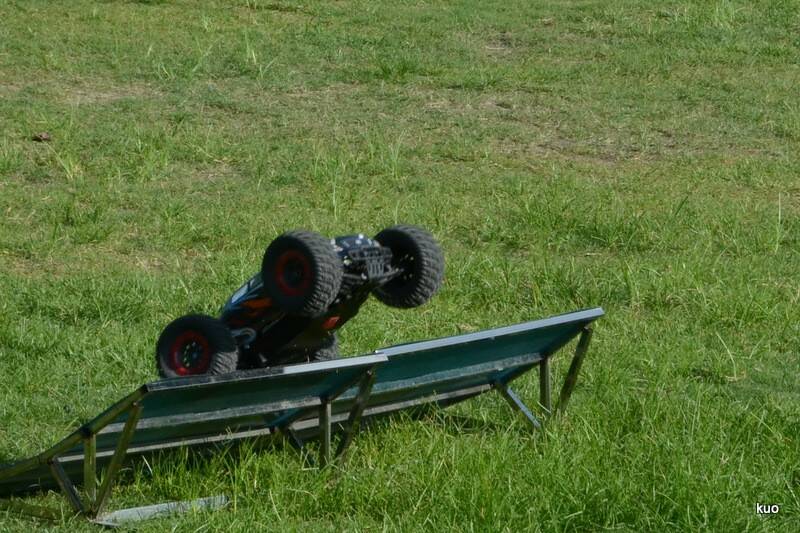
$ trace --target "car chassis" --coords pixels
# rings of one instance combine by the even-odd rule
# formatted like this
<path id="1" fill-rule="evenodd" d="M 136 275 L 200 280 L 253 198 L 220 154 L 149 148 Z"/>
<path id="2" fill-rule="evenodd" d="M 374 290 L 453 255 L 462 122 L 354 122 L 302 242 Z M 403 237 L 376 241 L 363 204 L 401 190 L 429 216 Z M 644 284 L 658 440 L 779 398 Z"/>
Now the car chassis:
<path id="1" fill-rule="evenodd" d="M 338 354 L 336 331 L 356 315 L 371 293 L 391 307 L 410 308 L 425 304 L 438 290 L 443 279 L 444 259 L 440 247 L 428 232 L 416 226 L 399 225 L 384 229 L 374 239 L 361 234 L 340 236 L 330 239 L 309 231 L 289 231 L 276 238 L 265 250 L 261 270 L 245 282 L 224 304 L 218 318 L 201 315 L 186 315 L 175 320 L 163 330 L 156 347 L 157 366 L 161 377 L 176 377 L 200 374 L 223 374 L 239 369 L 259 368 L 335 358 Z"/>

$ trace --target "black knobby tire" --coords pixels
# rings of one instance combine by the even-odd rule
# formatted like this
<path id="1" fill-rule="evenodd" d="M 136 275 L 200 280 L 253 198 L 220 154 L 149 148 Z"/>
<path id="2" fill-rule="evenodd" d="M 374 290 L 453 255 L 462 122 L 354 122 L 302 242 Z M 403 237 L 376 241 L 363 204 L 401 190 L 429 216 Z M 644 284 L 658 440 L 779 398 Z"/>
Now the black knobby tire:
<path id="1" fill-rule="evenodd" d="M 171 322 L 161 333 L 156 346 L 156 359 L 158 371 L 161 377 L 167 378 L 206 374 L 226 374 L 236 370 L 238 361 L 238 352 L 237 345 L 228 327 L 220 320 L 204 315 L 186 315 Z"/>
<path id="2" fill-rule="evenodd" d="M 278 351 L 273 358 L 273 365 L 281 365 L 299 364 L 308 362 L 327 361 L 339 358 L 338 340 L 336 334 L 332 333 L 325 336 L 317 346 L 300 349 L 301 348 L 288 348 Z"/>
<path id="3" fill-rule="evenodd" d="M 261 274 L 266 292 L 272 299 L 276 307 L 294 315 L 312 317 L 322 315 L 335 299 L 339 291 L 343 274 L 342 262 L 334 249 L 330 240 L 314 232 L 300 230 L 287 232 L 276 238 L 267 248 L 263 257 Z"/>
<path id="4" fill-rule="evenodd" d="M 386 305 L 401 308 L 413 308 L 426 303 L 440 288 L 444 273 L 444 257 L 441 249 L 430 233 L 419 227 L 408 225 L 398 225 L 383 230 L 374 238 L 383 246 L 390 248 L 392 252 L 392 266 L 402 270 L 402 274 L 372 291 L 375 297 Z"/>
<path id="5" fill-rule="evenodd" d="M 339 355 L 338 339 L 335 333 L 330 335 L 325 339 L 324 343 L 315 350 L 310 359 L 312 361 L 327 361 L 337 359 Z"/>

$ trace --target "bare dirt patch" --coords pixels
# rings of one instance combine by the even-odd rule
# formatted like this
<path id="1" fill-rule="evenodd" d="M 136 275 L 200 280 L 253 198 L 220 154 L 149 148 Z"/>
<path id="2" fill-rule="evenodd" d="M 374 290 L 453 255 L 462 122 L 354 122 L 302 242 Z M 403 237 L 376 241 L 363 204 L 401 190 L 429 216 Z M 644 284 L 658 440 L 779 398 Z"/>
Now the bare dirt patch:
<path id="1" fill-rule="evenodd" d="M 139 83 L 133 83 L 121 85 L 111 84 L 83 83 L 69 87 L 62 87 L 63 100 L 72 105 L 99 104 L 110 103 L 127 99 L 147 99 L 160 97 L 161 93 L 155 89 L 147 85 Z"/>
<path id="2" fill-rule="evenodd" d="M 504 55 L 512 52 L 514 45 L 514 41 L 512 35 L 507 32 L 501 32 L 492 38 L 484 45 L 484 49 L 490 54 L 499 55 Z"/>
<path id="3" fill-rule="evenodd" d="M 0 95 L 5 96 L 10 96 L 15 94 L 22 90 L 23 86 L 22 84 L 8 81 L 0 81 Z"/>

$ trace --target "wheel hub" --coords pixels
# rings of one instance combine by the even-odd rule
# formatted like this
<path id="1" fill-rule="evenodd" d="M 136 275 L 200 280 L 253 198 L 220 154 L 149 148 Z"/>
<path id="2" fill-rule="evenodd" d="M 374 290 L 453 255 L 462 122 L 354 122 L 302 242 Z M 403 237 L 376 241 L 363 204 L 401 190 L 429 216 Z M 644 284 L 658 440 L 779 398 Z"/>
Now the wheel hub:
<path id="1" fill-rule="evenodd" d="M 277 261 L 275 273 L 277 283 L 282 292 L 291 296 L 298 296 L 304 294 L 311 284 L 312 273 L 310 264 L 308 258 L 299 252 L 291 250 L 282 254 Z"/>

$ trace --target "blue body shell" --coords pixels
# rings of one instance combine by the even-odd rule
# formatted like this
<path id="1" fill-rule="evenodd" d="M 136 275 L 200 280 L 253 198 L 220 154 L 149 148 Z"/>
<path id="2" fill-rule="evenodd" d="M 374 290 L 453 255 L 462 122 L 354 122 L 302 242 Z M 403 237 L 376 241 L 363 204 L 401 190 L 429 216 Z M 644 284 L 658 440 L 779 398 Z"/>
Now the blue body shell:
<path id="1" fill-rule="evenodd" d="M 360 234 L 336 237 L 330 241 L 342 263 L 343 273 L 341 287 L 337 296 L 325 313 L 316 317 L 305 317 L 288 314 L 273 306 L 271 299 L 265 293 L 261 273 L 257 273 L 245 282 L 229 299 L 221 309 L 220 318 L 231 330 L 238 345 L 242 367 L 257 367 L 298 362 L 307 359 L 320 347 L 329 343 L 334 332 L 354 316 L 374 288 L 396 277 L 400 273 L 391 267 L 392 251 L 372 239 Z"/>

